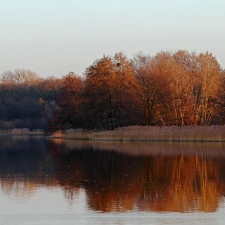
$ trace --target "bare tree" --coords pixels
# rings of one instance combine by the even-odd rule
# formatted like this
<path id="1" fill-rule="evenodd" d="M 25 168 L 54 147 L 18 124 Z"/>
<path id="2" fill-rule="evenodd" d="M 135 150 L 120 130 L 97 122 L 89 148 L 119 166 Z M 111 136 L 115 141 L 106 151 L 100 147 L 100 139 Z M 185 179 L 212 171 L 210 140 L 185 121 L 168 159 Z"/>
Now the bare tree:
<path id="1" fill-rule="evenodd" d="M 205 52 L 207 53 L 202 53 L 197 56 L 196 61 L 196 66 L 194 75 L 193 80 L 195 81 L 194 85 L 195 107 L 195 124 L 204 125 L 209 125 L 213 115 L 216 115 L 220 107 L 220 95 L 222 91 L 223 77 L 221 68 L 215 57 L 211 53 Z"/>
<path id="2" fill-rule="evenodd" d="M 4 84 L 14 85 L 21 84 L 25 84 L 32 85 L 41 82 L 42 80 L 36 73 L 30 70 L 22 69 L 16 69 L 13 71 L 9 70 L 9 71 L 4 72 L 1 77 L 1 83 Z"/>
<path id="3" fill-rule="evenodd" d="M 158 68 L 153 60 L 151 56 L 145 55 L 141 53 L 136 55 L 132 61 L 135 72 L 135 75 L 139 83 L 140 87 L 140 96 L 142 101 L 143 119 L 143 124 L 148 125 L 152 125 L 160 123 L 165 124 L 161 115 L 163 106 L 165 102 L 165 90 L 163 89 L 165 80 L 162 75 L 162 73 L 158 73 Z"/>

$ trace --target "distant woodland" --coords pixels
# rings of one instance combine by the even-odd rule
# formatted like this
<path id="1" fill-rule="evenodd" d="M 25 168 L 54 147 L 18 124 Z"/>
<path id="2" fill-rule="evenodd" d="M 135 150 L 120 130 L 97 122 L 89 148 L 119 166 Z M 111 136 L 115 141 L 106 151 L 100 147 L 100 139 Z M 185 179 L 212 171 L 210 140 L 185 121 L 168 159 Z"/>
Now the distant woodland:
<path id="1" fill-rule="evenodd" d="M 19 69 L 4 72 L 1 76 L 0 83 L 0 129 L 26 128 L 32 129 L 44 129 L 48 132 L 77 128 L 101 130 L 112 130 L 118 127 L 133 125 L 162 126 L 178 125 L 176 126 L 190 125 L 194 126 L 220 125 L 225 124 L 225 70 L 222 69 L 217 60 L 211 53 L 197 53 L 180 50 L 176 52 L 160 52 L 153 56 L 138 53 L 131 60 L 124 54 L 120 52 L 112 56 L 104 56 L 100 59 L 95 60 L 85 71 L 83 76 L 77 76 L 73 71 L 61 78 L 49 77 L 44 79 L 39 77 L 35 72 L 24 69 Z"/>

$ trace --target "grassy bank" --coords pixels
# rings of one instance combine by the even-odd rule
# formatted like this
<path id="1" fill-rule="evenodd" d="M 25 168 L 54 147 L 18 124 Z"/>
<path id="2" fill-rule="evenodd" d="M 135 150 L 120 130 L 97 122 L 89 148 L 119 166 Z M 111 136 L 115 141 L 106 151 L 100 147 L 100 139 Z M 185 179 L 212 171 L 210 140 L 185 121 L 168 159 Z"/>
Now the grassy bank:
<path id="1" fill-rule="evenodd" d="M 169 141 L 192 142 L 225 142 L 225 126 L 185 126 L 181 127 L 175 126 L 160 127 L 136 126 L 130 126 L 128 127 L 118 128 L 112 131 L 91 132 L 80 130 L 82 129 L 76 130 L 69 130 L 63 133 L 59 133 L 52 136 L 65 138 L 69 139 L 86 140 L 93 140 L 97 141 L 101 140 L 106 141 Z"/>

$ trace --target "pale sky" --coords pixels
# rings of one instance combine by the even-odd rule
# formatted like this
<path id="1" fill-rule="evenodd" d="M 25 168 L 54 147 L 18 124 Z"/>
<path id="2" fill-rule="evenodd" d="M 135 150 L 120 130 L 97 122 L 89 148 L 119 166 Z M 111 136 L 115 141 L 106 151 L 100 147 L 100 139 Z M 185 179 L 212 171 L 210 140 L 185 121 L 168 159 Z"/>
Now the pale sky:
<path id="1" fill-rule="evenodd" d="M 222 67 L 225 68 L 225 0 L 0 0 L 0 74 L 8 70 L 13 70 L 19 68 L 29 69 L 37 73 L 42 77 L 47 77 L 52 76 L 61 77 L 71 71 L 79 75 L 82 75 L 86 67 L 90 66 L 94 60 L 101 58 L 104 54 L 109 55 L 113 55 L 117 52 L 122 51 L 130 58 L 135 54 L 140 51 L 146 54 L 154 55 L 158 52 L 163 51 L 175 51 L 180 49 L 189 51 L 204 52 L 208 51 L 213 53 Z"/>

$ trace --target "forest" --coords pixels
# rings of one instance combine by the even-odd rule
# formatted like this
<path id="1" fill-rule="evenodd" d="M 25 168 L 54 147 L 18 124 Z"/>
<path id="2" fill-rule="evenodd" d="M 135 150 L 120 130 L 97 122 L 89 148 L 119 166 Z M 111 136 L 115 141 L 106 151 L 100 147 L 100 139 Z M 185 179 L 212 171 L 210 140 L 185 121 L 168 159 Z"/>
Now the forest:
<path id="1" fill-rule="evenodd" d="M 162 51 L 153 56 L 139 53 L 130 59 L 122 52 L 117 53 L 112 56 L 105 55 L 101 58 L 96 60 L 85 69 L 83 76 L 79 76 L 71 72 L 61 78 L 49 77 L 44 79 L 38 76 L 35 72 L 24 69 L 9 70 L 2 74 L 0 80 L 0 130 L 17 128 L 42 129 L 48 132 L 78 128 L 100 130 L 112 130 L 118 127 L 135 125 L 152 126 L 185 126 L 189 125 L 194 126 L 223 125 L 225 121 L 224 113 L 225 107 L 225 71 L 220 65 L 214 55 L 208 52 L 199 53 L 180 50 L 175 52 Z"/>

